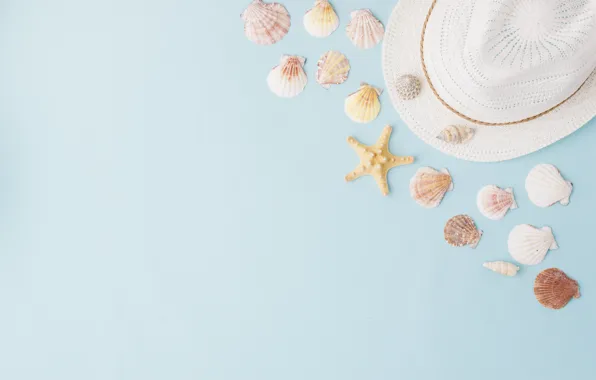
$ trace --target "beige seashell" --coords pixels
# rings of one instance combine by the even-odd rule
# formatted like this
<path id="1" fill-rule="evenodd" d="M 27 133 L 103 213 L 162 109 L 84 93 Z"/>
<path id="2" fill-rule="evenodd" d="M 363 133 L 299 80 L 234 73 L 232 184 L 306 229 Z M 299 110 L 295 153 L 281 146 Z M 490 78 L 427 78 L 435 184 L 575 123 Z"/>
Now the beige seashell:
<path id="1" fill-rule="evenodd" d="M 429 167 L 423 167 L 418 170 L 410 182 L 410 194 L 415 201 L 422 206 L 428 208 L 433 208 L 438 206 L 441 202 L 446 192 L 453 190 L 453 185 L 452 178 L 446 168 L 439 171 Z"/>
<path id="2" fill-rule="evenodd" d="M 316 78 L 317 82 L 327 89 L 329 88 L 331 84 L 340 84 L 347 80 L 350 69 L 350 65 L 348 59 L 342 53 L 335 51 L 328 51 L 318 60 L 318 68 L 316 74 Z"/>
<path id="3" fill-rule="evenodd" d="M 497 261 L 493 262 L 485 262 L 482 266 L 502 275 L 511 277 L 516 275 L 520 268 L 513 264 L 508 262 L 502 261 Z"/>
<path id="4" fill-rule="evenodd" d="M 580 298 L 580 294 L 578 282 L 570 278 L 562 271 L 556 268 L 549 268 L 539 273 L 536 278 L 534 284 L 534 293 L 537 299 L 544 307 L 552 309 L 560 309 L 567 305 L 571 298 Z"/>
<path id="5" fill-rule="evenodd" d="M 482 235 L 482 231 L 478 230 L 473 219 L 467 215 L 457 215 L 449 220 L 446 224 L 444 231 L 445 240 L 446 240 L 448 244 L 458 247 L 468 245 L 472 248 L 476 248 Z"/>
<path id="6" fill-rule="evenodd" d="M 321 38 L 328 36 L 336 30 L 339 25 L 339 18 L 328 0 L 316 0 L 314 7 L 307 11 L 304 17 L 304 24 L 305 28 L 310 35 Z"/>
<path id="7" fill-rule="evenodd" d="M 379 43 L 382 39 L 384 34 L 384 28 L 381 22 L 367 9 L 353 11 L 351 14 L 352 19 L 347 26 L 346 31 L 349 38 L 353 44 L 362 49 L 368 49 L 373 47 Z"/>
<path id="8" fill-rule="evenodd" d="M 522 264 L 529 265 L 536 265 L 543 261 L 548 251 L 559 248 L 550 227 L 537 228 L 526 224 L 522 224 L 513 228 L 509 235 L 508 242 L 508 249 L 511 256 L 517 261 Z"/>
<path id="9" fill-rule="evenodd" d="M 536 206 L 543 207 L 548 207 L 558 202 L 562 205 L 568 205 L 573 187 L 572 183 L 564 179 L 561 175 L 559 171 L 555 166 L 548 164 L 541 164 L 536 166 L 531 170 L 526 179 L 525 185 L 529 198 Z"/>
<path id="10" fill-rule="evenodd" d="M 499 220 L 503 218 L 508 211 L 508 210 L 517 208 L 517 204 L 516 204 L 512 189 L 508 188 L 504 190 L 494 185 L 489 185 L 482 188 L 479 192 L 477 198 L 477 205 L 481 213 L 488 218 L 492 220 Z"/>
<path id="11" fill-rule="evenodd" d="M 354 121 L 360 123 L 366 123 L 372 121 L 378 116 L 381 107 L 379 97 L 382 92 L 382 90 L 362 82 L 360 88 L 355 92 L 351 94 L 346 98 L 345 105 L 345 113 Z"/>
<path id="12" fill-rule="evenodd" d="M 245 22 L 244 28 L 245 34 L 250 41 L 260 45 L 270 45 L 275 43 L 282 39 L 288 32 L 291 23 L 289 14 L 284 6 L 278 3 L 265 3 L 261 0 L 254 0 L 245 10 L 240 16 Z"/>
<path id="13" fill-rule="evenodd" d="M 421 82 L 417 77 L 413 75 L 407 74 L 408 75 L 403 75 L 396 79 L 394 84 L 396 89 L 397 93 L 402 100 L 410 100 L 416 98 L 420 94 L 421 90 Z"/>
<path id="14" fill-rule="evenodd" d="M 283 55 L 280 61 L 280 64 L 272 69 L 267 78 L 267 82 L 271 91 L 279 97 L 290 98 L 295 96 L 302 92 L 307 82 L 307 77 L 303 67 L 305 60 L 303 57 Z"/>
<path id="15" fill-rule="evenodd" d="M 466 143 L 471 140 L 475 133 L 475 129 L 470 127 L 459 125 L 450 125 L 441 131 L 437 138 L 437 139 L 453 144 L 462 144 Z"/>

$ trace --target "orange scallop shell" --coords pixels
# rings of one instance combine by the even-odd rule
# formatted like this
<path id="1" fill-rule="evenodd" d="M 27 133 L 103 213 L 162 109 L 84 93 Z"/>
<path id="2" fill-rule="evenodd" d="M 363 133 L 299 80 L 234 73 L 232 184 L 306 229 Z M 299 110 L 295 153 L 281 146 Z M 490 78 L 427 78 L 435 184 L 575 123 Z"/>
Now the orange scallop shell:
<path id="1" fill-rule="evenodd" d="M 580 295 L 578 282 L 570 278 L 562 271 L 556 268 L 549 268 L 539 273 L 535 280 L 534 287 L 534 292 L 537 300 L 544 306 L 551 309 L 560 309 L 567 305 L 571 298 L 579 298 Z"/>
<path id="2" fill-rule="evenodd" d="M 448 221 L 444 229 L 444 237 L 448 244 L 458 247 L 469 245 L 475 249 L 482 235 L 482 231 L 478 230 L 473 219 L 467 215 L 457 215 Z"/>

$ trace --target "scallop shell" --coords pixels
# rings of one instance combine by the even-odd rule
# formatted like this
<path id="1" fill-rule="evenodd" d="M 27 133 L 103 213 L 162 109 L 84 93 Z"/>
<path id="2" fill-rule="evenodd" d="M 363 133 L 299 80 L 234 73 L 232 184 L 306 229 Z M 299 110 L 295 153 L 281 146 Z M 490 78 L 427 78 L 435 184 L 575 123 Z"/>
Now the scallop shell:
<path id="1" fill-rule="evenodd" d="M 537 299 L 544 307 L 552 309 L 560 309 L 567 305 L 571 298 L 580 298 L 580 294 L 578 282 L 570 278 L 562 271 L 556 268 L 549 268 L 539 273 L 536 278 L 534 284 L 534 293 Z"/>
<path id="2" fill-rule="evenodd" d="M 499 220 L 503 218 L 509 210 L 517 208 L 512 188 L 508 188 L 504 190 L 494 185 L 489 185 L 482 188 L 477 195 L 477 204 L 478 208 L 483 215 L 492 220 Z"/>
<path id="3" fill-rule="evenodd" d="M 305 28 L 310 35 L 321 38 L 328 36 L 336 30 L 339 25 L 339 18 L 328 0 L 316 0 L 314 7 L 307 11 L 304 17 L 304 24 Z"/>
<path id="4" fill-rule="evenodd" d="M 450 125 L 441 131 L 437 138 L 437 139 L 453 144 L 462 144 L 466 143 L 471 140 L 475 133 L 475 129 L 470 127 L 459 125 Z"/>
<path id="5" fill-rule="evenodd" d="M 354 121 L 360 123 L 366 123 L 375 119 L 379 114 L 381 106 L 379 99 L 382 90 L 362 82 L 360 88 L 355 92 L 351 94 L 346 98 L 345 105 L 345 113 Z"/>
<path id="6" fill-rule="evenodd" d="M 382 39 L 384 34 L 384 28 L 381 22 L 367 9 L 362 9 L 351 12 L 351 20 L 348 24 L 346 30 L 348 36 L 354 45 L 362 49 L 368 49 L 373 47 L 379 43 Z"/>
<path id="7" fill-rule="evenodd" d="M 476 248 L 482 235 L 482 231 L 478 230 L 473 219 L 467 215 L 457 215 L 449 220 L 446 224 L 444 231 L 445 240 L 446 240 L 448 244 L 458 247 L 468 245 L 472 248 Z"/>
<path id="8" fill-rule="evenodd" d="M 485 262 L 482 266 L 502 275 L 512 277 L 516 275 L 520 268 L 514 264 L 508 262 L 502 261 L 497 261 L 493 262 Z"/>
<path id="9" fill-rule="evenodd" d="M 529 198 L 536 206 L 543 207 L 548 207 L 558 202 L 563 205 L 569 204 L 571 192 L 573 187 L 571 182 L 565 180 L 555 166 L 548 164 L 541 164 L 536 166 L 531 170 L 526 179 L 525 185 Z"/>
<path id="10" fill-rule="evenodd" d="M 267 82 L 271 91 L 280 97 L 289 98 L 293 97 L 302 92 L 307 82 L 307 77 L 303 67 L 305 60 L 303 57 L 283 55 L 280 61 L 280 64 L 272 69 L 267 78 Z"/>
<path id="11" fill-rule="evenodd" d="M 423 167 L 418 170 L 410 182 L 410 194 L 415 201 L 422 206 L 428 208 L 433 208 L 438 206 L 441 202 L 446 192 L 453 190 L 453 185 L 452 178 L 446 168 L 439 171 L 429 167 Z"/>
<path id="12" fill-rule="evenodd" d="M 522 224 L 513 228 L 509 235 L 508 242 L 508 249 L 511 256 L 517 261 L 522 264 L 531 265 L 536 265 L 543 261 L 548 251 L 559 248 L 550 227 L 544 227 L 539 229 L 530 225 Z"/>
<path id="13" fill-rule="evenodd" d="M 347 80 L 350 69 L 350 65 L 348 59 L 342 53 L 335 51 L 328 51 L 318 60 L 318 68 L 316 74 L 316 78 L 317 82 L 327 89 L 329 88 L 331 84 L 340 84 Z"/>
<path id="14" fill-rule="evenodd" d="M 419 79 L 413 75 L 407 74 L 401 76 L 396 79 L 394 84 L 396 89 L 397 93 L 402 100 L 410 100 L 416 98 L 420 94 L 421 90 L 421 83 Z"/>
<path id="15" fill-rule="evenodd" d="M 246 37 L 251 41 L 260 45 L 270 45 L 275 43 L 282 39 L 288 32 L 291 23 L 289 14 L 284 6 L 278 3 L 265 3 L 261 0 L 254 0 L 245 10 L 240 17 L 245 21 L 244 30 Z"/>

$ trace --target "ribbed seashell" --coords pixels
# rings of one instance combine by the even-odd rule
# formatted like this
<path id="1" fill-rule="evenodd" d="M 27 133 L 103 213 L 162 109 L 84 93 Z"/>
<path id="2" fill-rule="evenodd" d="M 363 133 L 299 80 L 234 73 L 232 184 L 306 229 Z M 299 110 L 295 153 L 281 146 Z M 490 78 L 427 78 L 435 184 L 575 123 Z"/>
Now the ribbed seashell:
<path id="1" fill-rule="evenodd" d="M 481 213 L 488 218 L 492 220 L 499 220 L 503 218 L 508 211 L 508 210 L 517 208 L 512 188 L 508 188 L 504 190 L 494 185 L 489 185 L 482 188 L 477 195 L 477 205 Z"/>
<path id="2" fill-rule="evenodd" d="M 331 84 L 340 84 L 347 80 L 350 69 L 350 65 L 348 59 L 341 53 L 337 51 L 328 51 L 318 60 L 318 68 L 316 74 L 316 80 L 323 87 L 327 89 L 329 88 Z"/>
<path id="3" fill-rule="evenodd" d="M 476 248 L 482 235 L 482 231 L 478 230 L 473 219 L 467 215 L 457 215 L 448 221 L 444 229 L 444 237 L 448 244 L 458 247 L 468 245 L 472 248 Z"/>
<path id="4" fill-rule="evenodd" d="M 382 39 L 384 34 L 384 28 L 381 22 L 367 9 L 362 9 L 351 12 L 351 20 L 348 24 L 346 30 L 348 36 L 354 45 L 362 49 L 368 49 L 373 47 L 379 43 Z"/>
<path id="5" fill-rule="evenodd" d="M 421 83 L 419 79 L 413 75 L 408 74 L 400 76 L 396 79 L 394 83 L 398 96 L 403 100 L 410 100 L 416 98 L 420 94 L 421 90 Z"/>
<path id="6" fill-rule="evenodd" d="M 453 185 L 452 178 L 446 168 L 439 171 L 429 167 L 423 167 L 418 170 L 410 182 L 410 194 L 415 201 L 422 206 L 428 208 L 433 208 L 438 206 L 441 202 L 446 192 L 453 190 Z"/>
<path id="7" fill-rule="evenodd" d="M 511 263 L 503 261 L 497 261 L 493 262 L 485 262 L 482 266 L 502 275 L 511 277 L 516 275 L 520 268 L 517 266 Z"/>
<path id="8" fill-rule="evenodd" d="M 260 45 L 270 45 L 275 43 L 282 39 L 288 32 L 291 23 L 289 14 L 284 6 L 278 3 L 265 3 L 261 0 L 254 0 L 245 10 L 240 16 L 245 22 L 244 29 L 246 37 L 251 41 Z"/>
<path id="9" fill-rule="evenodd" d="M 321 38 L 328 36 L 336 30 L 339 25 L 339 18 L 328 0 L 316 0 L 314 7 L 307 11 L 304 17 L 304 24 L 305 28 L 310 35 Z"/>
<path id="10" fill-rule="evenodd" d="M 567 305 L 571 298 L 580 298 L 580 294 L 578 282 L 570 278 L 562 271 L 556 268 L 549 268 L 539 273 L 536 278 L 534 284 L 534 293 L 537 299 L 544 307 L 552 309 L 560 309 Z"/>
<path id="11" fill-rule="evenodd" d="M 466 143 L 471 140 L 475 133 L 475 129 L 470 127 L 459 125 L 450 125 L 441 131 L 437 138 L 437 139 L 453 144 L 462 144 Z"/>
<path id="12" fill-rule="evenodd" d="M 548 251 L 553 250 L 558 248 L 551 227 L 546 227 L 538 228 L 526 224 L 522 224 L 513 228 L 509 235 L 508 242 L 508 249 L 511 256 L 517 261 L 522 264 L 529 265 L 536 265 L 543 261 Z"/>
<path id="13" fill-rule="evenodd" d="M 303 67 L 305 60 L 303 57 L 283 55 L 281 59 L 280 64 L 272 69 L 267 78 L 267 82 L 271 91 L 280 97 L 289 98 L 293 97 L 302 92 L 307 82 L 307 77 Z"/>
<path id="14" fill-rule="evenodd" d="M 529 198 L 536 206 L 543 207 L 548 207 L 558 202 L 562 205 L 569 204 L 571 192 L 573 187 L 571 182 L 565 180 L 561 175 L 559 171 L 555 166 L 548 164 L 541 164 L 536 166 L 531 170 L 526 179 L 525 185 Z"/>
<path id="15" fill-rule="evenodd" d="M 360 123 L 366 123 L 375 119 L 379 114 L 381 106 L 379 99 L 382 90 L 367 84 L 368 83 L 361 83 L 360 88 L 355 92 L 351 94 L 346 98 L 345 105 L 345 113 L 354 121 Z"/>

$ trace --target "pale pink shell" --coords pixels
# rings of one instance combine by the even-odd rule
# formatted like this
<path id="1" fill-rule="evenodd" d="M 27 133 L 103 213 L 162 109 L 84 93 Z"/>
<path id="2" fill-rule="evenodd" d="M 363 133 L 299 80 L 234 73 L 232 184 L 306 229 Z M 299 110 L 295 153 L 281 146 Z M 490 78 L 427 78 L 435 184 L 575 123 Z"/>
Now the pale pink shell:
<path id="1" fill-rule="evenodd" d="M 492 220 L 499 220 L 503 218 L 509 210 L 517 208 L 512 189 L 510 188 L 504 190 L 494 185 L 489 185 L 482 188 L 479 192 L 477 198 L 477 205 L 479 210 L 483 215 Z"/>
<path id="2" fill-rule="evenodd" d="M 379 43 L 382 39 L 384 34 L 384 28 L 381 22 L 367 9 L 353 11 L 351 14 L 352 20 L 347 24 L 346 32 L 349 38 L 353 43 L 353 44 L 362 49 L 368 49 L 373 47 Z"/>
<path id="3" fill-rule="evenodd" d="M 254 0 L 240 16 L 245 22 L 244 30 L 247 38 L 254 43 L 261 45 L 270 45 L 275 43 L 282 39 L 288 32 L 291 23 L 289 14 L 284 6 L 278 3 L 265 3 L 261 0 Z"/>

